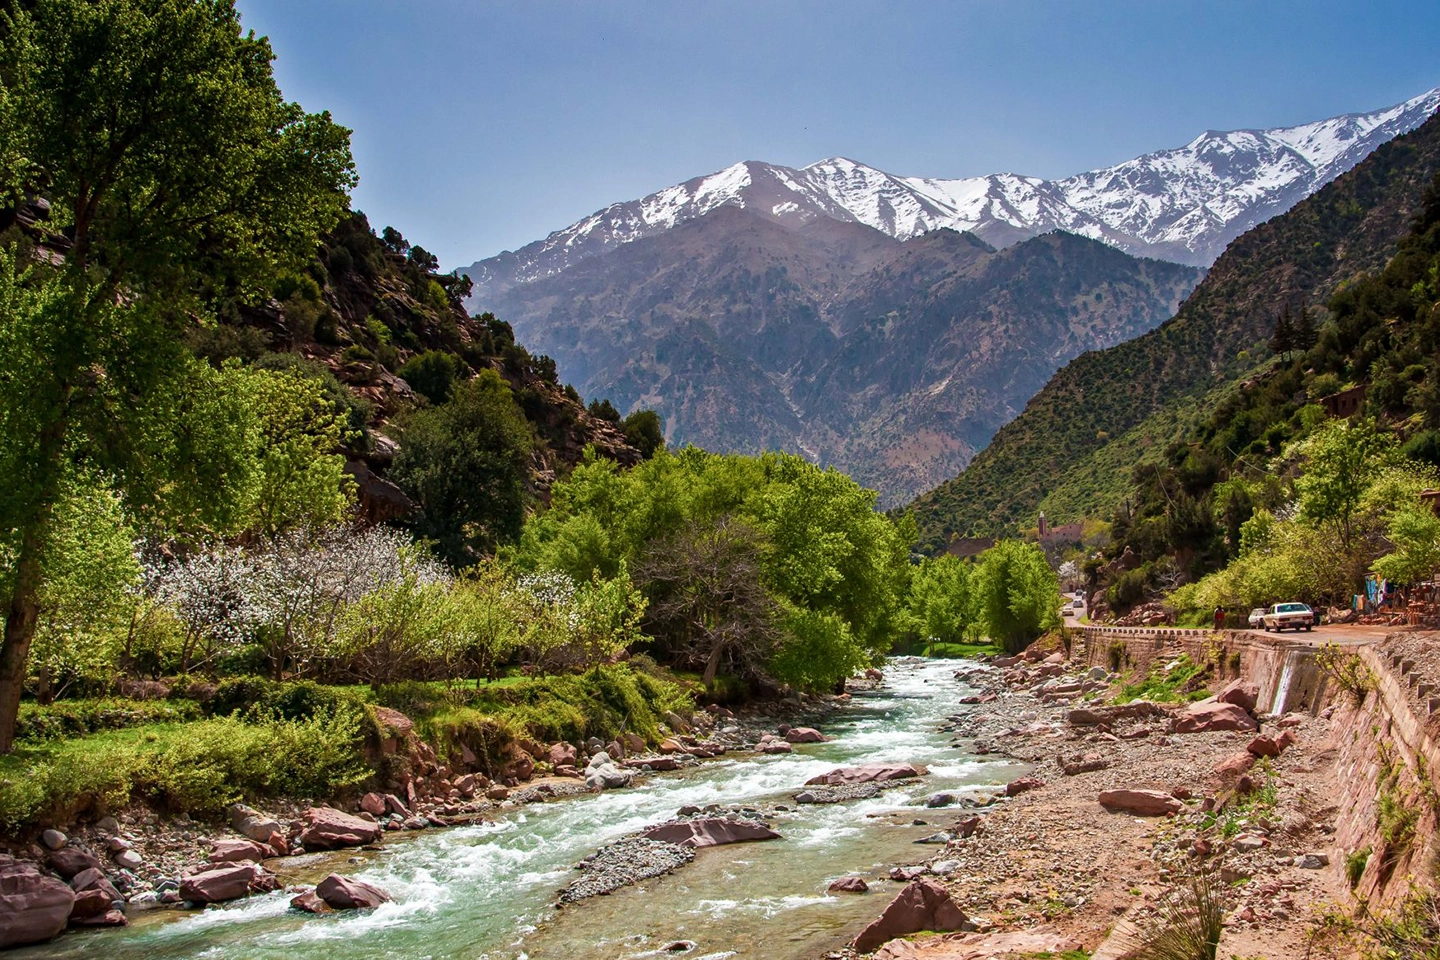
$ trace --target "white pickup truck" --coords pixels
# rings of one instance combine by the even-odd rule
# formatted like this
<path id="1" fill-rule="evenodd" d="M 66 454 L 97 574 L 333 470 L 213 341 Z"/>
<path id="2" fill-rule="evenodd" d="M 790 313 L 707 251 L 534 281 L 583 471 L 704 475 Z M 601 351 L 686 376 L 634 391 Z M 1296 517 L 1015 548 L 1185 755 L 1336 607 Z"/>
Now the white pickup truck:
<path id="1" fill-rule="evenodd" d="M 1273 631 L 1280 632 L 1288 627 L 1310 631 L 1317 620 L 1313 612 L 1306 604 L 1295 602 L 1274 604 L 1262 617 L 1262 627 L 1267 632 Z"/>

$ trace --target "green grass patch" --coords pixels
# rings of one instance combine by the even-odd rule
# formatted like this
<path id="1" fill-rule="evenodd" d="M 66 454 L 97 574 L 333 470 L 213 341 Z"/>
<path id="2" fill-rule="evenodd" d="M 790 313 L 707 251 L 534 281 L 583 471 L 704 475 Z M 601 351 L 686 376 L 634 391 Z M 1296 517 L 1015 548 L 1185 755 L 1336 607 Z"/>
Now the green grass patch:
<path id="1" fill-rule="evenodd" d="M 1202 681 L 1209 664 L 1196 664 L 1188 655 L 1182 654 L 1171 669 L 1165 669 L 1168 664 L 1155 664 L 1150 673 L 1144 679 L 1123 686 L 1115 698 L 1115 702 L 1122 704 L 1142 699 L 1162 703 L 1184 703 L 1204 699 L 1210 695 Z"/>
<path id="2" fill-rule="evenodd" d="M 0 759 L 0 833 L 14 834 L 25 828 L 51 823 L 63 823 L 85 814 L 100 814 L 140 800 L 166 812 L 217 818 L 229 803 L 272 797 L 326 797 L 366 779 L 372 774 L 362 755 L 367 724 L 374 725 L 364 712 L 354 708 L 294 719 L 279 717 L 218 717 L 186 723 L 156 724 L 28 746 Z"/>
<path id="3" fill-rule="evenodd" d="M 972 643 L 939 641 L 932 643 L 918 640 L 898 645 L 892 650 L 892 655 L 901 656 L 928 656 L 940 659 L 978 658 L 1003 653 L 1002 647 L 994 643 Z"/>
<path id="4" fill-rule="evenodd" d="M 512 683 L 486 687 L 418 721 L 423 737 L 454 753 L 465 747 L 494 764 L 508 739 L 522 735 L 543 741 L 580 742 L 592 736 L 607 740 L 631 732 L 654 741 L 667 712 L 688 715 L 694 708 L 693 694 L 678 682 L 621 664 L 597 668 L 583 674 L 525 678 Z"/>
<path id="5" fill-rule="evenodd" d="M 27 745 L 85 736 L 107 730 L 118 730 L 154 724 L 175 723 L 201 719 L 202 711 L 200 704 L 189 700 L 136 700 L 113 698 L 63 700 L 47 705 L 27 701 L 22 703 L 17 723 L 17 740 Z"/>

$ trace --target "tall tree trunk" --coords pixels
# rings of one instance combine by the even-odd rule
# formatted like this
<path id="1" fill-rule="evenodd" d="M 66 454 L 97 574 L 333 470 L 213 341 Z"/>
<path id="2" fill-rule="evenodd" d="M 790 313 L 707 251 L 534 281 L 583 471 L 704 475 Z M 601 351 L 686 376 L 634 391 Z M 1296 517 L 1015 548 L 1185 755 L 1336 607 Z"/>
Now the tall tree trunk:
<path id="1" fill-rule="evenodd" d="M 3 644 L 0 648 L 0 754 L 7 754 L 13 751 L 20 700 L 27 671 L 28 659 L 36 630 L 39 608 L 38 596 L 42 578 L 42 557 L 47 523 L 43 519 L 23 531 L 15 568 L 14 587 L 6 619 Z"/>

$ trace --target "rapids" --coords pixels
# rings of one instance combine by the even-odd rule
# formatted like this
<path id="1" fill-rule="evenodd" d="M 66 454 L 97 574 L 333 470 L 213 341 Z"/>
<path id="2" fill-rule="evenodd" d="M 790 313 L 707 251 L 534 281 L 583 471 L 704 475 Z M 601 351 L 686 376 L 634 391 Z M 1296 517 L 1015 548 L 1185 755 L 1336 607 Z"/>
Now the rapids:
<path id="1" fill-rule="evenodd" d="M 858 694 L 825 725 L 832 742 L 797 747 L 791 755 L 735 754 L 675 773 L 655 775 L 636 788 L 530 805 L 491 823 L 388 838 L 385 852 L 331 860 L 332 868 L 389 890 L 396 900 L 368 914 L 312 916 L 290 912 L 284 891 L 198 912 L 153 911 L 125 930 L 72 933 L 49 945 L 12 952 L 11 957 L 123 960 L 452 960 L 615 960 L 665 955 L 660 948 L 678 939 L 696 942 L 689 958 L 776 960 L 817 956 L 840 944 L 880 911 L 898 886 L 881 878 L 888 866 L 932 857 L 937 848 L 913 844 L 954 820 L 957 811 L 924 809 L 923 798 L 940 790 L 963 792 L 1011 779 L 1022 769 L 1007 761 L 966 755 L 938 728 L 965 690 L 952 676 L 958 661 L 901 661 L 890 664 L 882 689 Z M 713 804 L 789 805 L 771 821 L 785 839 L 701 850 L 693 864 L 665 877 L 557 910 L 549 904 L 573 876 L 572 865 L 597 847 L 671 816 L 680 806 Z M 931 774 L 861 802 L 797 807 L 790 798 L 808 778 L 841 765 L 906 761 L 927 764 Z M 867 876 L 872 893 L 827 895 L 829 881 L 848 874 Z"/>

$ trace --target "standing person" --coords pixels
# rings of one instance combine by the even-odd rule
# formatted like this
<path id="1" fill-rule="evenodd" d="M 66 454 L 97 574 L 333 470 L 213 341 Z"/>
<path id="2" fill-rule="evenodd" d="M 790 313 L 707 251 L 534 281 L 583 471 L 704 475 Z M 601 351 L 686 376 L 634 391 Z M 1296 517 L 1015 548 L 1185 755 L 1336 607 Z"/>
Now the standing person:
<path id="1" fill-rule="evenodd" d="M 1222 606 L 1217 606 L 1214 613 L 1214 629 L 1218 631 L 1223 629 L 1225 617 L 1225 612 Z"/>

